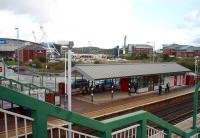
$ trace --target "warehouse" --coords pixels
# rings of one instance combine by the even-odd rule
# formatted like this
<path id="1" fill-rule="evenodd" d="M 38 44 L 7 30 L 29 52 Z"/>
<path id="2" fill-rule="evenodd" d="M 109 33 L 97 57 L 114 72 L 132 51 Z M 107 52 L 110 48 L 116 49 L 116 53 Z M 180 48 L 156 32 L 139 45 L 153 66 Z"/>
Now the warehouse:
<path id="1" fill-rule="evenodd" d="M 16 49 L 23 47 L 27 45 L 40 46 L 42 45 L 38 43 L 37 43 L 24 40 L 8 38 L 0 38 L 0 56 L 9 58 L 13 58 L 13 59 L 15 58 L 15 54 L 14 54 Z"/>

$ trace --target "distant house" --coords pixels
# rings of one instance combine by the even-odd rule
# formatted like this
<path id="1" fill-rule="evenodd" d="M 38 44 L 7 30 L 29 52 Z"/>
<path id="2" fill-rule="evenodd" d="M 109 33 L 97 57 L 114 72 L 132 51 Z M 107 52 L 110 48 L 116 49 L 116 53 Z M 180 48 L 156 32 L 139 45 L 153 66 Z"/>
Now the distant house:
<path id="1" fill-rule="evenodd" d="M 171 57 L 191 57 L 200 56 L 200 47 L 191 46 L 189 45 L 184 45 L 173 44 L 169 45 L 163 45 L 163 54 L 166 55 L 170 56 Z"/>
<path id="2" fill-rule="evenodd" d="M 29 45 L 25 46 L 15 50 L 15 56 L 17 61 L 19 59 L 20 62 L 26 62 L 31 61 L 40 57 L 45 57 L 46 55 L 46 49 L 40 46 Z"/>
<path id="3" fill-rule="evenodd" d="M 151 45 L 145 44 L 128 44 L 128 53 L 136 54 L 137 55 L 141 54 L 145 54 L 149 56 L 153 54 L 153 47 Z"/>

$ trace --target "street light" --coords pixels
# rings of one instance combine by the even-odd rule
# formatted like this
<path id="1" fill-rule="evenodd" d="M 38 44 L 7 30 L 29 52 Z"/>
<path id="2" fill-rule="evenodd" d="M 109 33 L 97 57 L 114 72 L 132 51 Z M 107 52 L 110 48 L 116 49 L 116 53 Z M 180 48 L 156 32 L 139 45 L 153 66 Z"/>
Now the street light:
<path id="1" fill-rule="evenodd" d="M 17 32 L 17 42 L 18 48 L 17 48 L 18 62 L 18 83 L 19 81 L 19 64 L 20 66 L 19 59 L 19 28 L 15 28 L 15 29 Z"/>
<path id="2" fill-rule="evenodd" d="M 154 57 L 155 58 L 154 56 L 156 55 L 154 55 L 155 47 L 155 42 L 147 42 L 148 44 L 151 43 L 153 44 L 153 64 L 155 61 Z"/>
<path id="3" fill-rule="evenodd" d="M 195 58 L 195 73 L 196 77 L 195 77 L 195 81 L 198 81 L 196 79 L 197 79 L 198 69 L 198 62 L 199 56 L 195 56 L 194 60 Z"/>
<path id="4" fill-rule="evenodd" d="M 68 78 L 67 85 L 68 83 L 67 87 L 68 85 L 67 89 L 67 93 L 66 91 L 66 50 L 65 53 L 65 102 L 67 98 L 66 95 L 67 94 L 68 96 L 68 110 L 71 111 L 72 109 L 71 94 L 71 53 L 72 53 L 71 51 L 74 45 L 74 42 L 72 41 L 60 41 L 57 43 L 63 46 L 63 48 L 68 48 Z M 69 123 L 68 128 L 71 129 L 72 127 L 71 123 Z M 70 137 L 71 137 L 70 133 L 69 136 Z"/>
<path id="5" fill-rule="evenodd" d="M 193 121 L 192 128 L 195 129 L 196 129 L 197 125 L 197 120 L 198 106 L 198 91 L 199 87 L 197 81 L 198 66 L 198 58 L 200 57 L 197 56 L 193 59 L 195 59 L 195 89 L 194 94 L 193 109 Z"/>

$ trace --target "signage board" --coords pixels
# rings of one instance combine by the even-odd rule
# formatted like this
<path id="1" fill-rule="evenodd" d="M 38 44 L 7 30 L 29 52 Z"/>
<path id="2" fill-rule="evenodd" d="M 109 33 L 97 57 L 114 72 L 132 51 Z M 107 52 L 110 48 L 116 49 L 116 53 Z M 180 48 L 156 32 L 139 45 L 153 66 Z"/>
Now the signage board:
<path id="1" fill-rule="evenodd" d="M 60 105 L 61 101 L 60 96 L 55 96 L 55 105 Z"/>
<path id="2" fill-rule="evenodd" d="M 45 101 L 45 93 L 43 91 L 42 93 L 38 93 L 38 99 L 42 101 Z"/>
<path id="3" fill-rule="evenodd" d="M 7 41 L 3 39 L 4 40 L 0 39 L 0 45 L 3 44 L 7 44 Z"/>
<path id="4" fill-rule="evenodd" d="M 12 104 L 10 102 L 4 101 L 3 102 L 3 109 L 8 109 L 12 108 Z"/>

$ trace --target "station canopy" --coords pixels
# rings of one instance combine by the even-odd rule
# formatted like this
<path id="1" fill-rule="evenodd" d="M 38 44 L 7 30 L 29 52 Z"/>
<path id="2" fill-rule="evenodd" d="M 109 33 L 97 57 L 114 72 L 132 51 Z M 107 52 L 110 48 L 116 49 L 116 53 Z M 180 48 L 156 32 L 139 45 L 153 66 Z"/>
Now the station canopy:
<path id="1" fill-rule="evenodd" d="M 168 63 L 151 63 L 145 64 L 147 63 L 139 64 L 79 64 L 75 66 L 72 68 L 72 72 L 77 72 L 81 74 L 85 78 L 92 81 L 95 80 L 99 80 L 115 78 L 129 77 L 136 76 L 143 76 L 159 74 L 177 73 L 186 72 L 190 72 L 191 70 L 180 65 L 176 63 L 172 62 L 168 62 Z"/>

